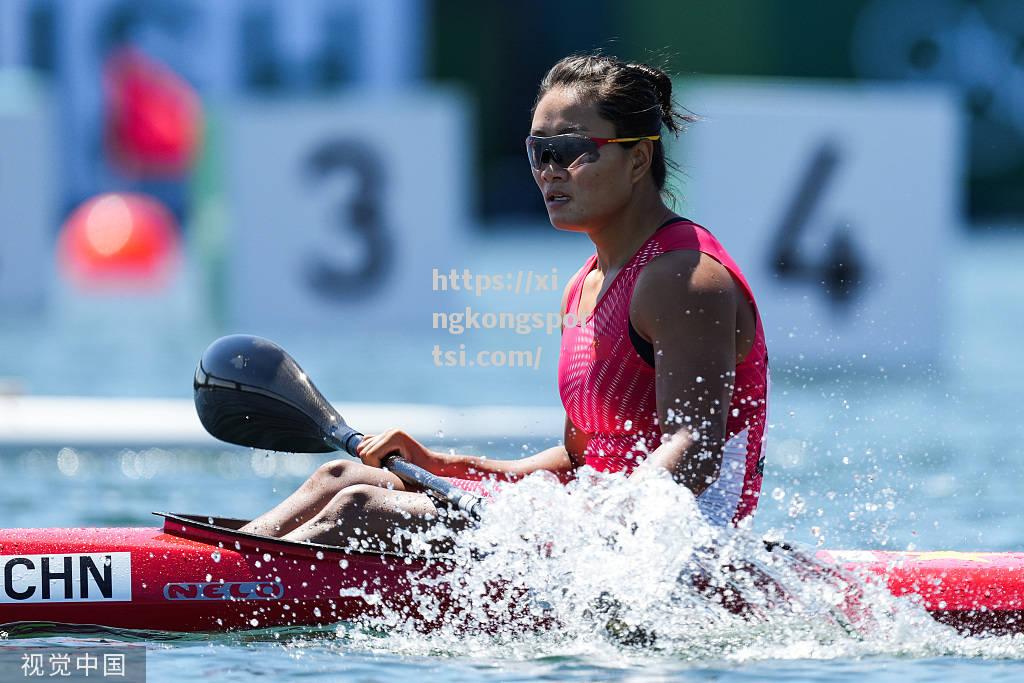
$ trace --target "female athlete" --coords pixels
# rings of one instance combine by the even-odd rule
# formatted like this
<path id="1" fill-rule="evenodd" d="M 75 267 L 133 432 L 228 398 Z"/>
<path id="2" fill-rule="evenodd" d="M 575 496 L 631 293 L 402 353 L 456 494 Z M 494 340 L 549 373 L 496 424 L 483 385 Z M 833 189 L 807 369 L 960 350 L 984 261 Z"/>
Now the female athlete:
<path id="1" fill-rule="evenodd" d="M 507 461 L 431 451 L 399 428 L 365 438 L 358 450 L 362 463 L 338 459 L 321 466 L 298 490 L 273 509 L 250 523 L 243 530 L 286 539 L 343 545 L 364 540 L 389 548 L 395 528 L 423 528 L 446 516 L 426 494 L 413 490 L 379 464 L 393 450 L 412 462 L 469 489 L 485 478 L 511 482 L 542 469 L 568 479 L 583 465 L 602 471 L 632 473 L 637 466 L 662 468 L 697 496 L 698 505 L 709 519 L 720 524 L 736 523 L 755 511 L 761 483 L 762 448 L 767 406 L 767 355 L 762 325 L 750 288 L 737 265 L 709 231 L 671 212 L 663 199 L 667 171 L 663 130 L 677 135 L 690 118 L 673 109 L 670 78 L 658 69 L 598 54 L 569 56 L 554 64 L 541 83 L 526 144 L 529 164 L 554 227 L 587 234 L 597 250 L 567 285 L 561 301 L 562 332 L 558 380 L 566 415 L 563 444 L 522 459 Z"/>

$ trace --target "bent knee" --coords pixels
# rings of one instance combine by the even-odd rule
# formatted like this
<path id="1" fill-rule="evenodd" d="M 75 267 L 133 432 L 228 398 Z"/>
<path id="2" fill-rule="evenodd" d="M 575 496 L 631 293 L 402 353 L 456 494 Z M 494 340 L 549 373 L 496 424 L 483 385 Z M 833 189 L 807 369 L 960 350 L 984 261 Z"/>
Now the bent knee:
<path id="1" fill-rule="evenodd" d="M 385 490 L 370 484 L 354 484 L 342 488 L 332 499 L 329 507 L 335 510 L 363 509 L 369 506 L 377 498 L 385 494 Z"/>
<path id="2" fill-rule="evenodd" d="M 320 523 L 334 524 L 343 519 L 354 521 L 365 520 L 368 516 L 367 510 L 373 503 L 375 496 L 380 495 L 384 490 L 372 485 L 362 484 L 354 484 L 343 488 L 332 495 L 330 499 L 314 516 L 310 521 L 315 524 Z"/>
<path id="3" fill-rule="evenodd" d="M 320 465 L 313 474 L 312 478 L 328 480 L 342 478 L 351 473 L 353 466 L 357 464 L 355 461 L 344 459 L 338 459 L 329 461 Z"/>
<path id="4" fill-rule="evenodd" d="M 307 485 L 326 491 L 339 491 L 356 479 L 358 468 L 362 467 L 361 463 L 345 459 L 339 459 L 324 463 L 317 468 L 307 481 Z"/>

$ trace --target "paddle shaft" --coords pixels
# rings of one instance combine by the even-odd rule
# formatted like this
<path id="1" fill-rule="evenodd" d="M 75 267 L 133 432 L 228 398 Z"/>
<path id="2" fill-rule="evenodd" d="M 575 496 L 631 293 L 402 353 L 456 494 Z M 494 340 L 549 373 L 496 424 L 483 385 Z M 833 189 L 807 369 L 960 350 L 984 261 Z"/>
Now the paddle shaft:
<path id="1" fill-rule="evenodd" d="M 421 487 L 451 504 L 455 508 L 463 511 L 475 519 L 479 519 L 484 505 L 480 497 L 452 485 L 449 481 L 405 460 L 396 451 L 384 457 L 381 464 L 405 482 Z M 325 439 L 338 449 L 358 457 L 356 449 L 365 436 L 345 425 L 340 430 L 334 429 Z"/>

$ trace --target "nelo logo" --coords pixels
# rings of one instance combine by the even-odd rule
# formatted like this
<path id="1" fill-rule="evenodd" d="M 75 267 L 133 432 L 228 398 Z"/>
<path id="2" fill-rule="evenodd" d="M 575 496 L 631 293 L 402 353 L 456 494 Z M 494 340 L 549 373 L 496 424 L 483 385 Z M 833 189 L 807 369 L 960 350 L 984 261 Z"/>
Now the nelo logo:
<path id="1" fill-rule="evenodd" d="M 261 582 L 222 582 L 186 583 L 170 583 L 165 585 L 163 592 L 165 599 L 170 600 L 274 600 L 282 598 L 284 594 L 284 586 L 277 582 L 263 581 Z"/>

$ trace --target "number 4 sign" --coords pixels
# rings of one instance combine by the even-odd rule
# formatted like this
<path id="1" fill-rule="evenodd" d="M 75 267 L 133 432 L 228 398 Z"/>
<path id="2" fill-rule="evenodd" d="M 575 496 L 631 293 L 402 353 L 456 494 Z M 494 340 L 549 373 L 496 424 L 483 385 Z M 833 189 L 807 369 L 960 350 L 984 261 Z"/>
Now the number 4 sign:
<path id="1" fill-rule="evenodd" d="M 683 167 L 676 195 L 684 200 L 679 212 L 712 230 L 740 264 L 757 295 L 772 359 L 814 365 L 866 356 L 880 363 L 934 362 L 942 351 L 948 248 L 960 218 L 961 174 L 961 127 L 955 98 L 944 90 L 868 85 L 720 80 L 680 82 L 677 92 L 680 104 L 701 117 L 668 153 Z"/>

